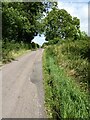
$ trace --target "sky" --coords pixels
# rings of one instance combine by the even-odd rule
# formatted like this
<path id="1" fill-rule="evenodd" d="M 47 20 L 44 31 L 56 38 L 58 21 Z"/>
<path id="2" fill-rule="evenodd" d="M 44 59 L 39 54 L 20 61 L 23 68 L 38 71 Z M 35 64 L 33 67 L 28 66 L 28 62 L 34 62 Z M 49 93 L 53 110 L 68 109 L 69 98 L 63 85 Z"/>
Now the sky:
<path id="1" fill-rule="evenodd" d="M 71 14 L 71 16 L 76 17 L 80 19 L 80 27 L 81 31 L 86 31 L 84 32 L 88 33 L 88 1 L 90 0 L 58 0 L 58 5 L 59 9 L 63 9 L 63 7 L 66 11 L 67 9 L 67 12 Z"/>
<path id="2" fill-rule="evenodd" d="M 41 38 L 38 34 L 38 36 L 35 36 L 33 40 L 31 41 L 37 43 L 40 45 L 42 45 L 45 41 L 46 43 L 44 35 L 41 35 Z"/>
<path id="3" fill-rule="evenodd" d="M 60 9 L 64 9 L 70 14 L 72 15 L 70 16 L 76 17 L 80 19 L 80 30 L 83 31 L 84 31 L 88 34 L 89 33 L 90 34 L 88 30 L 88 4 L 89 0 L 57 0 L 58 4 L 58 8 Z M 35 39 L 33 41 L 41 45 L 45 42 L 45 38 L 43 34 L 40 38 L 39 36 L 35 37 Z M 89 15 L 90 17 L 90 14 Z"/>

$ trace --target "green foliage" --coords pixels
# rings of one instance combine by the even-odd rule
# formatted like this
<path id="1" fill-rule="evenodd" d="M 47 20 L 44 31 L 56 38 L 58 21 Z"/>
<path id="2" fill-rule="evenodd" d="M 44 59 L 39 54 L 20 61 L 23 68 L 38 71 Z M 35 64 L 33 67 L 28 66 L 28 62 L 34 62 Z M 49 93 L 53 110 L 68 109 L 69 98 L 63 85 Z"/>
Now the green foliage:
<path id="1" fill-rule="evenodd" d="M 32 49 L 36 49 L 40 47 L 39 45 L 33 42 L 31 43 Z"/>
<path id="2" fill-rule="evenodd" d="M 20 43 L 15 41 L 15 40 L 10 41 L 7 39 L 3 40 L 2 41 L 2 61 L 3 63 L 10 62 L 10 61 L 15 59 L 14 54 L 18 53 L 19 51 L 24 50 L 24 51 L 29 49 L 30 47 L 30 45 L 26 44 L 21 41 Z"/>
<path id="3" fill-rule="evenodd" d="M 3 40 L 2 41 L 2 62 L 5 63 L 9 62 L 15 59 L 16 56 L 18 56 L 18 54 L 22 54 L 26 51 L 30 49 L 33 50 L 34 50 L 40 47 L 39 45 L 33 42 L 30 44 L 24 43 L 23 41 L 19 42 L 17 42 L 14 40 L 10 41 L 7 39 Z"/>
<path id="4" fill-rule="evenodd" d="M 50 46 L 48 51 L 50 55 L 51 55 L 55 58 L 56 62 L 56 64 L 57 64 L 61 67 L 63 67 L 69 76 L 74 77 L 75 80 L 80 84 L 81 88 L 87 90 L 88 88 L 89 85 L 90 87 L 90 82 L 88 78 L 89 60 L 90 47 L 89 44 L 90 44 L 89 39 L 85 39 L 87 40 L 76 40 L 78 41 L 66 40 L 64 41 L 60 44 L 55 45 L 51 46 Z"/>
<path id="5" fill-rule="evenodd" d="M 76 41 L 72 42 L 74 41 L 66 41 L 66 43 L 62 44 L 62 49 L 63 47 L 62 52 L 62 53 L 66 55 L 68 53 L 69 55 L 69 53 L 73 55 L 74 56 L 81 56 L 83 58 L 88 58 L 89 57 L 89 53 L 88 52 L 90 48 L 89 43 L 90 45 L 90 43 L 89 39 L 83 39 L 85 40 L 80 40 Z"/>
<path id="6" fill-rule="evenodd" d="M 45 30 L 44 31 L 46 38 L 47 41 L 53 40 L 53 39 L 58 37 L 61 38 L 65 39 L 70 38 L 72 38 L 76 40 L 77 39 L 80 37 L 80 28 L 79 30 L 80 26 L 80 20 L 76 17 L 72 17 L 66 10 L 62 9 L 53 8 L 53 10 L 51 10 L 45 18 L 43 24 Z"/>
<path id="7" fill-rule="evenodd" d="M 81 33 L 80 31 L 80 39 L 85 40 L 86 39 L 90 39 L 86 33 L 87 32 L 82 31 Z"/>
<path id="8" fill-rule="evenodd" d="M 49 10 L 47 9 L 51 7 L 55 4 L 54 3 L 50 3 L 46 2 L 47 3 L 41 2 L 14 2 L 16 3 L 12 2 L 4 2 L 2 5 L 2 29 L 3 27 L 2 31 L 3 35 L 2 34 L 3 39 L 7 38 L 11 40 L 21 41 L 22 39 L 25 42 L 30 43 L 33 38 L 38 34 L 40 25 L 39 18 L 40 20 L 43 16 L 43 13 Z"/>
<path id="9" fill-rule="evenodd" d="M 49 116 L 50 117 L 54 119 L 59 119 L 63 120 L 63 118 L 69 118 L 67 119 L 76 118 L 81 119 L 81 118 L 85 119 L 85 118 L 89 119 L 90 117 L 89 110 L 90 104 L 88 98 L 88 94 L 85 94 L 87 93 L 81 91 L 80 88 L 72 78 L 67 76 L 67 75 L 63 67 L 60 67 L 56 65 L 56 60 L 55 62 L 54 56 L 52 57 L 53 54 L 52 49 L 49 48 L 45 50 L 44 57 L 43 69 L 44 71 L 44 78 L 45 96 L 45 103 L 47 112 Z"/>
<path id="10" fill-rule="evenodd" d="M 84 118 L 90 119 L 90 115 L 89 111 L 90 105 L 89 99 L 90 97 L 89 93 L 90 87 L 90 82 L 89 77 L 90 79 L 89 73 L 90 61 L 89 57 L 90 49 L 89 43 L 90 44 L 89 38 L 85 33 L 81 33 L 81 36 L 82 40 L 80 40 L 74 41 L 74 40 L 69 38 L 65 40 L 59 40 L 59 37 L 58 39 L 58 43 L 54 45 L 50 44 L 47 44 L 50 46 L 47 46 L 44 55 L 44 64 L 43 62 L 44 77 L 45 97 L 45 103 L 47 112 L 49 116 L 55 119 L 60 119 L 62 120 L 64 118 L 77 118 L 82 119 L 80 118 L 86 119 Z"/>
<path id="11" fill-rule="evenodd" d="M 22 39 L 22 40 L 30 42 L 28 41 L 28 37 L 31 37 L 29 38 L 31 42 L 32 37 L 33 39 L 34 33 L 32 28 L 33 26 L 33 24 L 31 24 L 28 18 L 28 13 L 27 13 L 23 10 L 24 8 L 24 4 L 22 3 L 3 3 L 3 7 L 2 18 L 3 24 L 2 26 L 3 30 L 2 34 L 3 32 L 3 38 L 7 38 L 11 40 L 13 39 L 19 41 Z"/>
<path id="12" fill-rule="evenodd" d="M 43 13 L 47 13 L 49 8 L 55 7 L 56 3 L 48 2 L 3 2 L 2 5 L 2 29 L 3 47 L 3 62 L 10 61 L 12 60 L 10 59 L 14 59 L 12 53 L 20 50 L 21 49 L 34 49 L 39 48 L 39 45 L 32 43 L 31 42 L 35 35 L 36 36 L 39 32 L 41 27 L 40 24 L 39 20 L 43 17 Z"/>

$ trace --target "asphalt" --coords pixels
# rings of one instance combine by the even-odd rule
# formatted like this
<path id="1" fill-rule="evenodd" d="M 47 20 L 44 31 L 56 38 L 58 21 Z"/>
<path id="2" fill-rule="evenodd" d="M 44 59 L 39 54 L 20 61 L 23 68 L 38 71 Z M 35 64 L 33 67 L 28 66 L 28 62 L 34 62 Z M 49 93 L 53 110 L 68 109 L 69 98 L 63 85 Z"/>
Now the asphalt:
<path id="1" fill-rule="evenodd" d="M 33 51 L 26 54 L 16 60 L 12 61 L 11 63 L 7 64 L 2 67 L 2 118 L 46 118 L 45 110 L 44 105 L 44 93 L 43 84 L 42 67 L 42 59 L 43 49 L 38 49 L 37 51 Z"/>

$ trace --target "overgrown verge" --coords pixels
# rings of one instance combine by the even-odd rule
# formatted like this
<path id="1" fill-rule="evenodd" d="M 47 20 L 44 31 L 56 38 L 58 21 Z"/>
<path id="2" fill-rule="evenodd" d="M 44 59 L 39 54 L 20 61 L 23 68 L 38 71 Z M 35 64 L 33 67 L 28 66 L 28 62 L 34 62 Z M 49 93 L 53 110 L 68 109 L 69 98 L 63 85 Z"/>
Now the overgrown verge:
<path id="1" fill-rule="evenodd" d="M 77 118 L 82 119 L 80 118 L 86 119 L 84 118 L 90 119 L 90 115 L 89 110 L 90 106 L 89 99 L 89 95 L 87 90 L 88 82 L 87 84 L 88 64 L 88 59 L 87 59 L 85 51 L 88 51 L 86 50 L 84 50 L 88 47 L 87 43 L 86 46 L 86 48 L 83 41 L 81 41 L 85 49 L 83 50 L 83 48 L 81 46 L 82 50 L 78 49 L 81 47 L 76 43 L 78 43 L 77 41 L 75 42 L 62 43 L 62 45 L 58 45 L 47 47 L 44 53 L 43 60 L 44 79 L 45 97 L 45 103 L 46 109 L 48 116 L 55 119 L 72 118 Z M 76 51 L 77 49 L 77 54 L 75 53 Z M 84 51 L 84 52 L 85 53 L 81 52 Z M 78 80 L 79 82 L 76 81 Z M 86 42 L 85 40 L 85 44 Z M 72 47 L 72 51 L 71 49 Z M 77 74 L 78 72 L 78 76 Z"/>
<path id="2" fill-rule="evenodd" d="M 24 43 L 18 43 L 14 41 L 10 41 L 6 40 L 7 41 L 2 41 L 2 62 L 5 63 L 9 62 L 15 59 L 15 57 L 16 57 L 24 53 L 28 48 Z"/>
<path id="3" fill-rule="evenodd" d="M 38 46 L 40 45 L 38 45 L 34 43 L 28 43 L 28 44 L 21 41 L 22 42 L 17 42 L 14 40 L 10 41 L 7 39 L 5 40 L 3 40 L 2 43 L 2 63 L 6 63 L 11 61 L 15 59 L 16 57 L 20 56 L 25 53 L 29 51 L 27 50 L 32 50 L 40 47 Z"/>
<path id="4" fill-rule="evenodd" d="M 89 59 L 90 61 L 89 55 L 90 51 L 90 47 L 89 45 L 90 43 L 88 39 L 84 40 L 79 40 L 75 41 L 69 40 L 63 41 L 61 44 L 53 45 L 47 48 L 49 49 L 48 52 L 51 56 L 55 58 L 55 60 L 56 64 L 60 67 L 63 67 L 66 72 L 68 75 L 69 76 L 75 79 L 75 81 L 79 83 L 79 84 L 83 90 L 88 91 L 88 89 L 90 85 L 90 80 L 88 78 L 89 66 L 90 62 Z"/>

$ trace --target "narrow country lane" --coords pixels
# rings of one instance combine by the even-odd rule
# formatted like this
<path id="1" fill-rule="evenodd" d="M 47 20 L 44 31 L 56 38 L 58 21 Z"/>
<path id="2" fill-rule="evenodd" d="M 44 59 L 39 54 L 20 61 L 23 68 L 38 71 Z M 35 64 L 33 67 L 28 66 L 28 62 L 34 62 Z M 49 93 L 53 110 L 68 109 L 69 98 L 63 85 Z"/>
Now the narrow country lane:
<path id="1" fill-rule="evenodd" d="M 44 92 L 43 88 L 42 71 L 42 57 L 43 49 L 37 49 L 39 50 L 30 52 L 23 56 L 18 59 L 17 60 L 3 66 L 2 71 L 2 117 L 5 118 L 45 118 L 44 103 Z"/>

